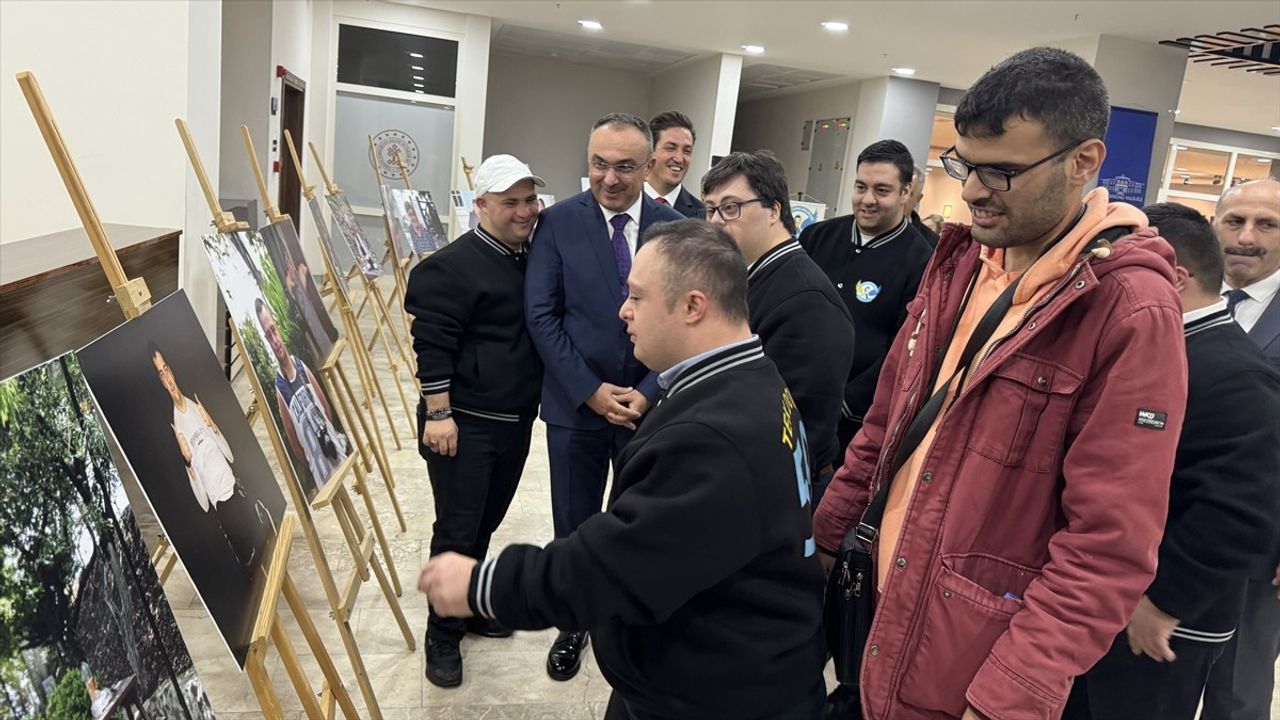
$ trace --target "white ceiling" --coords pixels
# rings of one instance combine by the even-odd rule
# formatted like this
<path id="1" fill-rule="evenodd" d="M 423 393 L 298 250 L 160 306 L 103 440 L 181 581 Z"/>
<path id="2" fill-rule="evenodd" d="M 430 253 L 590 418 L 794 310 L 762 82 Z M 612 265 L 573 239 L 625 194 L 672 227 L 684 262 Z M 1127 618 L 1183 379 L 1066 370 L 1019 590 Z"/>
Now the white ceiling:
<path id="1" fill-rule="evenodd" d="M 743 72 L 758 80 L 769 73 L 785 75 L 782 70 L 822 73 L 856 79 L 888 75 L 891 68 L 904 65 L 916 68 L 916 78 L 963 89 L 994 63 L 1021 48 L 1044 44 L 1070 45 L 1072 40 L 1103 33 L 1151 42 L 1280 22 L 1280 3 L 1273 0 L 1116 0 L 911 0 L 790 0 L 786 3 L 746 0 L 736 2 L 666 0 L 398 0 L 404 3 L 494 17 L 500 24 L 494 49 L 505 48 L 506 25 L 515 25 L 518 36 L 536 30 L 670 51 L 679 57 L 707 53 L 742 53 L 741 44 L 763 44 L 766 54 L 748 59 Z M 1179 121 L 1272 135 L 1271 126 L 1280 123 L 1280 79 L 1192 64 L 1188 70 Z M 545 35 L 541 46 L 525 37 L 523 50 L 508 52 L 545 53 L 564 39 Z M 848 33 L 832 34 L 819 27 L 824 20 L 841 20 L 850 26 Z M 578 19 L 593 19 L 605 25 L 601 33 L 580 30 Z M 749 90 L 744 82 L 743 94 L 768 91 L 763 86 Z M 769 65 L 765 70 L 750 70 L 755 61 Z"/>

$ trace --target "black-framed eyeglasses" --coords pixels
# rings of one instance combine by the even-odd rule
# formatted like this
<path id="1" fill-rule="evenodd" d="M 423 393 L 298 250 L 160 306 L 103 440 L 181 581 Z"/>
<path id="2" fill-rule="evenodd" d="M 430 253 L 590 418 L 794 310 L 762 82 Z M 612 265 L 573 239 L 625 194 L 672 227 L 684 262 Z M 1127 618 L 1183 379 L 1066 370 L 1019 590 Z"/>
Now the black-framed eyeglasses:
<path id="1" fill-rule="evenodd" d="M 940 159 L 947 174 L 962 182 L 966 182 L 971 172 L 976 172 L 980 181 L 985 187 L 998 192 L 1005 192 L 1010 189 L 1012 178 L 1030 171 L 1061 156 L 1084 142 L 1080 140 L 1072 143 L 1044 158 L 1023 168 L 1013 170 L 987 165 L 976 165 L 954 155 L 955 146 L 950 147 L 941 155 Z"/>
<path id="2" fill-rule="evenodd" d="M 602 175 L 607 174 L 610 169 L 614 170 L 619 176 L 626 177 L 631 176 L 639 170 L 640 166 L 625 161 L 617 164 L 612 164 L 598 158 L 594 158 L 589 162 L 591 169 Z"/>
<path id="3" fill-rule="evenodd" d="M 711 220 L 717 212 L 721 218 L 726 221 L 730 221 L 738 219 L 741 215 L 742 206 L 754 202 L 764 202 L 763 198 L 758 197 L 750 199 L 737 201 L 725 202 L 718 206 L 705 205 L 706 220 Z"/>

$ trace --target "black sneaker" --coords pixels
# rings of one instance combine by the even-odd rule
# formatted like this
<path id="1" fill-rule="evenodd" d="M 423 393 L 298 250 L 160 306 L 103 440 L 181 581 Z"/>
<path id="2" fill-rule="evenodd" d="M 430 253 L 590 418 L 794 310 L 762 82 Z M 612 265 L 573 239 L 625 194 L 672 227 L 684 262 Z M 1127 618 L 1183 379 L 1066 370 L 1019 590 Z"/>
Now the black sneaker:
<path id="1" fill-rule="evenodd" d="M 474 617 L 466 620 L 466 629 L 468 633 L 488 638 L 503 638 L 510 637 L 515 633 L 512 629 L 501 624 L 497 621 L 481 617 Z"/>
<path id="2" fill-rule="evenodd" d="M 426 650 L 426 679 L 437 687 L 450 688 L 459 686 L 462 681 L 462 661 L 458 643 L 454 642 L 428 639 Z"/>

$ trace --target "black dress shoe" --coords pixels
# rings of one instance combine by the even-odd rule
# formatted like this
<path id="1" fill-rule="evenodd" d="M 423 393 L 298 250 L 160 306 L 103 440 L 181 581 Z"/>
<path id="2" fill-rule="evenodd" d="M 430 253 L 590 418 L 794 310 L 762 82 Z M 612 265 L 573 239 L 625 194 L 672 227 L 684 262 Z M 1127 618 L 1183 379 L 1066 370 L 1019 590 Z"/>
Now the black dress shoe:
<path id="1" fill-rule="evenodd" d="M 502 625 L 498 621 L 480 617 L 474 617 L 466 620 L 466 628 L 467 632 L 484 637 L 491 638 L 503 638 L 510 637 L 515 633 L 512 629 Z"/>
<path id="2" fill-rule="evenodd" d="M 428 639 L 426 650 L 426 678 L 434 685 L 445 688 L 458 687 L 462 681 L 462 661 L 458 643 L 446 641 Z"/>
<path id="3" fill-rule="evenodd" d="M 560 632 L 553 644 L 547 657 L 547 671 L 552 680 L 563 681 L 571 680 L 581 669 L 582 655 L 589 642 L 588 634 L 584 632 Z"/>

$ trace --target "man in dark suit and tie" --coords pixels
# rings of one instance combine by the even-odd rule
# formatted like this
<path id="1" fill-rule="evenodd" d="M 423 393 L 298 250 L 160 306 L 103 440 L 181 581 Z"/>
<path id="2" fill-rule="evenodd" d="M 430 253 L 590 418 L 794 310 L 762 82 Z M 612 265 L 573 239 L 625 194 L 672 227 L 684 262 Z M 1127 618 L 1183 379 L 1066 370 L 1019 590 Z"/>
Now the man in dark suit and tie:
<path id="1" fill-rule="evenodd" d="M 1280 180 L 1266 179 L 1244 183 L 1226 191 L 1219 200 L 1214 224 L 1225 258 L 1224 296 L 1234 318 L 1275 365 L 1280 368 L 1280 262 Z M 1210 674 L 1204 697 L 1203 720 L 1248 720 L 1269 718 L 1275 678 L 1274 670 L 1280 647 L 1280 552 L 1274 552 L 1269 562 L 1255 569 L 1247 588 L 1243 612 L 1237 633 Z"/>
<path id="2" fill-rule="evenodd" d="M 658 203 L 670 206 L 683 216 L 690 218 L 705 218 L 704 204 L 681 185 L 690 167 L 696 135 L 691 119 L 682 113 L 673 110 L 658 114 L 650 121 L 649 126 L 654 140 L 655 150 L 649 166 L 644 187 L 645 194 Z"/>
<path id="3" fill-rule="evenodd" d="M 554 530 L 557 538 L 567 537 L 580 523 L 601 510 L 609 463 L 615 460 L 658 393 L 657 377 L 635 359 L 632 346 L 618 312 L 627 294 L 626 280 L 641 237 L 651 224 L 682 219 L 677 212 L 650 199 L 643 192 L 645 172 L 653 153 L 653 137 L 647 123 L 634 115 L 613 112 L 594 123 L 588 142 L 589 190 L 553 205 L 543 213 L 533 238 L 526 276 L 526 316 L 530 334 L 545 366 L 540 415 L 547 425 Z M 546 665 L 552 679 L 567 680 L 577 674 L 588 636 L 581 632 L 561 632 L 553 644 Z"/>

